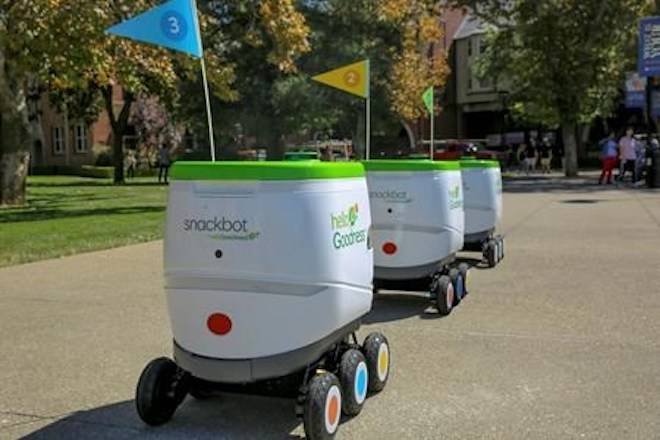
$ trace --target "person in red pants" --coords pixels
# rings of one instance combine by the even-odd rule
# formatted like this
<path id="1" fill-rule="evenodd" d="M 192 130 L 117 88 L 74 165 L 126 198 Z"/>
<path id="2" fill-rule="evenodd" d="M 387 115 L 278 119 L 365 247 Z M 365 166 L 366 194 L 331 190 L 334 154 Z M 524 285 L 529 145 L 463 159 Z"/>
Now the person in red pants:
<path id="1" fill-rule="evenodd" d="M 606 179 L 607 184 L 612 184 L 612 173 L 617 165 L 617 145 L 614 133 L 611 133 L 601 144 L 602 149 L 601 153 L 602 171 L 599 180 L 599 184 L 602 184 L 605 179 Z"/>

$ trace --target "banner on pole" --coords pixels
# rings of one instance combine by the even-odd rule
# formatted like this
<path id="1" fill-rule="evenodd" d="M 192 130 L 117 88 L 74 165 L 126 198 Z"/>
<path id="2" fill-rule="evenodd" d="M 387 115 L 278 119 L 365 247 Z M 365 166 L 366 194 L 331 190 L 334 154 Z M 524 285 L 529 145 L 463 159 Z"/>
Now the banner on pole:
<path id="1" fill-rule="evenodd" d="M 641 76 L 655 76 L 660 75 L 660 17 L 646 17 L 640 21 L 639 38 L 638 71 Z"/>
<path id="2" fill-rule="evenodd" d="M 369 60 L 365 60 L 360 62 L 355 63 L 332 70 L 312 77 L 313 80 L 326 85 L 363 98 L 369 98 L 369 84 L 370 80 L 369 75 Z"/>
<path id="3" fill-rule="evenodd" d="M 107 29 L 106 32 L 115 35 L 150 44 L 161 46 L 188 54 L 198 58 L 203 56 L 201 37 L 196 14 L 196 8 L 193 0 L 171 0 L 163 4 Z"/>
<path id="4" fill-rule="evenodd" d="M 625 93 L 625 107 L 631 109 L 646 109 L 646 89 L 647 81 L 646 77 L 642 77 L 636 72 L 629 72 L 626 74 Z"/>
<path id="5" fill-rule="evenodd" d="M 423 101 L 429 113 L 432 115 L 434 114 L 434 87 L 432 86 L 426 90 L 422 96 Z"/>

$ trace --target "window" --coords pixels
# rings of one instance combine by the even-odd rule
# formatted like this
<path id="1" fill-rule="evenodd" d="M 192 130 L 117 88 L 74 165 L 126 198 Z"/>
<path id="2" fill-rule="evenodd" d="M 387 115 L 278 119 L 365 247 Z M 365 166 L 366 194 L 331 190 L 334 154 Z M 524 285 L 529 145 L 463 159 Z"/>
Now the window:
<path id="1" fill-rule="evenodd" d="M 477 70 L 476 65 L 478 62 L 479 55 L 485 53 L 487 49 L 487 43 L 483 40 L 481 35 L 475 35 L 469 38 L 469 49 L 468 63 L 469 67 L 468 90 L 470 92 L 486 92 L 494 90 L 494 82 L 492 78 L 484 78 L 477 75 Z"/>
<path id="2" fill-rule="evenodd" d="M 62 127 L 52 127 L 52 143 L 53 153 L 56 155 L 60 155 L 64 154 L 64 131 Z"/>
<path id="3" fill-rule="evenodd" d="M 88 139 L 87 132 L 87 126 L 84 124 L 76 124 L 74 127 L 74 131 L 75 153 L 83 153 L 87 152 Z"/>

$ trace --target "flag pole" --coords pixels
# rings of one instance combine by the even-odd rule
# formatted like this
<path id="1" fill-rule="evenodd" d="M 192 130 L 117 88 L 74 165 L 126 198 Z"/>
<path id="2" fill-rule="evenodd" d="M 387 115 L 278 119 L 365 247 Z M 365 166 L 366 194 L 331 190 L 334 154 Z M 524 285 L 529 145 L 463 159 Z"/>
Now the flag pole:
<path id="1" fill-rule="evenodd" d="M 367 59 L 366 68 L 367 72 L 366 84 L 367 88 L 366 111 L 366 124 L 365 128 L 366 144 L 366 160 L 370 160 L 370 140 L 371 118 L 370 93 L 370 73 L 370 61 L 371 60 Z"/>
<path id="2" fill-rule="evenodd" d="M 196 0 L 191 0 L 193 6 L 194 16 L 201 52 L 200 60 L 202 73 L 202 77 L 205 96 L 208 130 L 210 145 L 211 162 L 215 162 L 216 158 L 214 134 L 212 119 L 212 114 L 208 81 L 202 41 L 201 36 L 201 28 L 199 22 L 199 14 Z"/>
<path id="3" fill-rule="evenodd" d="M 201 58 L 201 64 L 203 84 L 205 94 L 206 106 L 207 119 L 210 145 L 211 161 L 215 163 L 216 159 L 213 125 L 212 120 L 212 115 L 209 90 L 205 61 L 203 55 Z"/>
<path id="4" fill-rule="evenodd" d="M 366 128 L 365 130 L 366 134 L 366 159 L 370 161 L 370 115 L 370 97 L 368 96 L 366 100 Z"/>
<path id="5" fill-rule="evenodd" d="M 431 137 L 430 152 L 430 160 L 434 160 L 434 112 L 432 111 L 430 116 L 431 120 L 430 127 L 431 132 L 430 139 Z"/>

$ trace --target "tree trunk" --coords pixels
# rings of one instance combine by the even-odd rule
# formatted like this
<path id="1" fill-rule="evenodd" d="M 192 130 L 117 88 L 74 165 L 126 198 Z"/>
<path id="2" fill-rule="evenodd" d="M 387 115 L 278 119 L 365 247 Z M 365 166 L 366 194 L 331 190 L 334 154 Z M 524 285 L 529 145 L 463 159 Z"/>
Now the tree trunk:
<path id="1" fill-rule="evenodd" d="M 409 153 L 411 153 L 415 151 L 416 143 L 416 137 L 414 132 L 412 128 L 409 123 L 408 124 L 405 120 L 401 120 L 401 124 L 402 124 L 408 136 L 409 144 Z"/>
<path id="2" fill-rule="evenodd" d="M 579 124 L 577 129 L 578 143 L 578 156 L 578 165 L 582 161 L 587 159 L 588 155 L 587 149 L 588 145 L 587 144 L 589 139 L 590 129 L 590 125 L 586 124 Z"/>
<path id="3" fill-rule="evenodd" d="M 576 123 L 564 123 L 562 126 L 562 135 L 564 147 L 565 169 L 565 175 L 568 177 L 574 177 L 578 176 L 577 146 L 576 137 Z"/>
<path id="4" fill-rule="evenodd" d="M 124 166 L 123 135 L 122 131 L 116 132 L 113 129 L 112 144 L 113 157 L 114 175 L 113 180 L 115 184 L 121 184 L 125 183 L 124 174 Z"/>
<path id="5" fill-rule="evenodd" d="M 27 98 L 28 117 L 30 124 L 31 145 L 30 154 L 30 167 L 37 165 L 43 164 L 43 151 L 45 143 L 45 139 L 42 122 L 42 117 L 41 100 L 43 89 L 35 74 L 28 74 L 27 87 Z"/>
<path id="6" fill-rule="evenodd" d="M 124 91 L 124 100 L 121 111 L 118 116 L 115 115 L 113 103 L 113 87 L 109 86 L 102 89 L 102 93 L 106 109 L 110 120 L 112 132 L 112 139 L 114 171 L 114 184 L 120 184 L 124 183 L 124 162 L 123 137 L 127 131 L 131 107 L 134 100 L 133 94 Z"/>
<path id="7" fill-rule="evenodd" d="M 25 203 L 25 181 L 28 171 L 30 155 L 26 147 L 30 140 L 29 132 L 24 120 L 25 107 L 12 108 L 13 104 L 5 101 L 4 104 L 11 104 L 4 107 L 0 113 L 0 205 L 21 205 Z"/>
<path id="8" fill-rule="evenodd" d="M 21 206 L 26 204 L 26 182 L 29 169 L 30 157 L 30 153 L 26 151 L 17 151 L 9 153 L 5 152 L 0 158 L 0 206 Z"/>
<path id="9" fill-rule="evenodd" d="M 29 170 L 30 156 L 29 152 L 31 143 L 37 138 L 35 134 L 40 131 L 40 119 L 38 113 L 31 114 L 26 91 L 28 83 L 28 77 L 17 72 L 5 57 L 2 47 L 0 47 L 0 205 L 12 206 L 26 204 L 26 178 Z"/>

